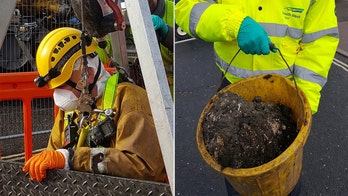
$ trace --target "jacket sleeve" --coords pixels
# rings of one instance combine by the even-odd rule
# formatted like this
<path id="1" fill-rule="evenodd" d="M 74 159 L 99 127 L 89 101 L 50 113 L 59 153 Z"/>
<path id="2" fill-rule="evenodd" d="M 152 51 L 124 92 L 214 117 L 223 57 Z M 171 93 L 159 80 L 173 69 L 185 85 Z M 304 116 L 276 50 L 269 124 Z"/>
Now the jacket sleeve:
<path id="1" fill-rule="evenodd" d="M 295 61 L 295 76 L 297 76 L 297 82 L 308 98 L 313 114 L 317 112 L 320 99 L 320 92 L 327 80 L 328 75 L 339 41 L 338 35 L 337 18 L 335 14 L 335 1 L 331 0 L 317 0 L 314 1 L 307 14 L 304 25 L 301 45 L 301 49 L 298 54 Z"/>
<path id="2" fill-rule="evenodd" d="M 176 23 L 186 32 L 192 36 L 203 40 L 208 42 L 227 41 L 231 41 L 236 39 L 240 26 L 242 22 L 246 16 L 241 10 L 243 10 L 237 5 L 223 5 L 200 0 L 182 0 L 177 3 L 175 7 L 175 11 Z"/>
<path id="3" fill-rule="evenodd" d="M 65 138 L 64 131 L 64 112 L 60 110 L 59 110 L 56 117 L 55 116 L 55 121 L 50 134 L 48 142 L 47 149 L 56 150 L 64 147 Z"/>
<path id="4" fill-rule="evenodd" d="M 146 93 L 139 87 L 119 84 L 117 95 L 115 103 L 119 115 L 115 118 L 117 127 L 116 136 L 111 142 L 109 148 L 98 148 L 80 147 L 75 150 L 73 163 L 74 170 L 83 171 L 87 171 L 112 175 L 123 177 L 164 182 L 166 175 L 162 156 L 159 144 Z"/>

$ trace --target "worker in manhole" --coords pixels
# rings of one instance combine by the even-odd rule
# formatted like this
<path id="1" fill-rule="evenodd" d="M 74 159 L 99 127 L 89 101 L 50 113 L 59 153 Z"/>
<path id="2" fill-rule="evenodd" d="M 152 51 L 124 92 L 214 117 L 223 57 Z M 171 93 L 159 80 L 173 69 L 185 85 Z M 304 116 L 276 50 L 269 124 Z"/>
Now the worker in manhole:
<path id="1" fill-rule="evenodd" d="M 40 153 L 33 156 L 24 164 L 23 171 L 29 173 L 32 180 L 42 181 L 46 176 L 46 170 L 56 168 L 111 175 L 128 178 L 161 182 L 166 182 L 166 172 L 146 92 L 143 88 L 124 80 L 125 77 L 119 77 L 121 73 L 117 72 L 111 75 L 107 72 L 95 52 L 97 44 L 91 37 L 74 28 L 64 27 L 52 31 L 44 37 L 38 48 L 36 59 L 39 76 L 35 80 L 35 84 L 39 87 L 47 87 L 54 90 L 53 97 L 55 103 L 59 108 L 49 139 L 47 148 Z"/>
<path id="2" fill-rule="evenodd" d="M 337 48 L 339 40 L 337 22 L 337 18 L 335 14 L 335 0 L 319 0 L 313 1 L 309 0 L 299 1 L 294 0 L 284 1 L 235 1 L 231 0 L 219 1 L 180 0 L 175 7 L 176 24 L 192 36 L 214 44 L 216 64 L 223 74 L 220 89 L 241 79 L 263 74 L 279 74 L 287 77 L 297 83 L 298 87 L 302 89 L 310 103 L 312 114 L 317 113 L 321 95 L 321 91 L 327 81 L 329 70 Z M 233 195 L 234 190 L 230 184 L 226 183 L 229 194 Z"/>

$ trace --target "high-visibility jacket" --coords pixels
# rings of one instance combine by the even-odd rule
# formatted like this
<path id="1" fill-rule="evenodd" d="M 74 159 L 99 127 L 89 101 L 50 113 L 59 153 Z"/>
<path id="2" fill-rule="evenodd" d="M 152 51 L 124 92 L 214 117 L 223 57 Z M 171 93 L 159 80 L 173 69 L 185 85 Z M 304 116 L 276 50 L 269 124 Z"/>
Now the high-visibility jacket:
<path id="1" fill-rule="evenodd" d="M 162 18 L 166 24 L 172 27 L 174 27 L 174 14 L 173 12 L 174 8 L 174 4 L 172 0 L 164 0 L 165 6 L 165 11 L 163 16 L 162 17 Z M 165 66 L 173 66 L 173 54 L 171 51 L 161 44 L 160 47 L 162 59 Z"/>
<path id="2" fill-rule="evenodd" d="M 105 65 L 110 62 L 109 54 L 110 56 L 114 55 L 112 53 L 111 40 L 109 35 L 107 35 L 104 37 L 106 42 L 106 46 L 105 49 L 100 48 L 99 45 L 96 49 L 96 53 L 98 54 L 98 56 L 103 64 Z M 95 37 L 94 39 L 96 39 Z"/>
<path id="3" fill-rule="evenodd" d="M 328 73 L 339 42 L 338 35 L 337 18 L 335 14 L 335 0 L 301 0 L 273 1 L 269 0 L 257 1 L 253 1 L 217 0 L 217 3 L 210 3 L 206 1 L 198 0 L 181 0 L 175 7 L 176 22 L 181 28 L 192 36 L 197 37 L 209 42 L 214 42 L 214 48 L 216 56 L 216 65 L 224 72 L 239 48 L 236 39 L 240 25 L 242 21 L 236 21 L 237 16 L 245 15 L 249 16 L 259 23 L 267 32 L 272 42 L 281 52 L 294 73 L 297 84 L 303 90 L 307 97 L 311 106 L 312 113 L 317 112 L 320 99 L 320 91 L 327 81 Z M 226 77 L 230 82 L 234 82 L 244 78 L 265 73 L 275 73 L 290 77 L 291 73 L 282 59 L 279 52 L 266 55 L 250 55 L 246 54 L 241 51 L 236 57 L 229 68 Z M 237 23 L 239 26 L 235 27 Z"/>
<path id="4" fill-rule="evenodd" d="M 166 178 L 166 172 L 157 136 L 147 95 L 144 89 L 130 83 L 124 82 L 118 84 L 114 101 L 112 108 L 117 114 L 113 117 L 116 127 L 116 135 L 110 141 L 110 147 L 100 148 L 91 148 L 86 144 L 76 148 L 74 153 L 73 162 L 73 169 L 79 171 L 95 172 L 95 168 L 100 173 L 122 177 L 161 182 L 165 182 Z M 49 138 L 47 149 L 51 149 L 56 150 L 64 147 L 65 143 L 64 124 L 64 112 L 59 110 Z M 102 109 L 103 98 L 101 97 L 96 100 L 96 105 L 98 109 Z M 91 118 L 91 127 L 96 124 L 98 117 L 95 113 Z M 95 157 L 103 157 L 102 160 L 97 159 L 99 163 L 95 163 Z M 74 123 L 78 124 L 76 118 Z"/>
<path id="5" fill-rule="evenodd" d="M 169 85 L 171 94 L 173 95 L 173 85 L 174 81 L 173 76 L 173 52 L 162 44 L 160 44 L 160 49 L 161 55 L 165 69 L 168 83 Z M 173 27 L 174 27 L 174 2 L 171 0 L 163 0 L 165 5 L 165 10 L 163 16 L 161 16 L 164 21 L 168 26 Z"/>

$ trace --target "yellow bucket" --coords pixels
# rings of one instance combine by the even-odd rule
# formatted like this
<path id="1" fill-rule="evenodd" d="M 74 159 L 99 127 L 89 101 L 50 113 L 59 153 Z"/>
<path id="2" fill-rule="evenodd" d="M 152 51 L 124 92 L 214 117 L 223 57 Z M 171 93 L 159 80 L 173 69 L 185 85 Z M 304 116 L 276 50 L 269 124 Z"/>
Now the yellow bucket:
<path id="1" fill-rule="evenodd" d="M 216 94 L 205 107 L 199 119 L 196 136 L 198 148 L 205 162 L 215 170 L 223 175 L 234 188 L 238 192 L 242 195 L 288 195 L 294 188 L 301 174 L 303 153 L 303 148 L 310 132 L 312 117 L 309 103 L 301 89 L 298 89 L 298 96 L 294 83 L 287 78 L 279 75 L 271 74 L 267 74 L 248 78 L 232 84 L 219 91 L 218 93 L 229 91 L 236 93 L 243 97 L 249 101 L 253 100 L 255 96 L 260 96 L 263 101 L 274 103 L 280 103 L 291 108 L 293 112 L 294 120 L 299 122 L 300 131 L 294 141 L 286 150 L 273 160 L 257 167 L 236 169 L 228 167 L 223 169 L 212 157 L 206 149 L 203 138 L 201 125 L 206 112 L 211 108 L 217 98 Z"/>

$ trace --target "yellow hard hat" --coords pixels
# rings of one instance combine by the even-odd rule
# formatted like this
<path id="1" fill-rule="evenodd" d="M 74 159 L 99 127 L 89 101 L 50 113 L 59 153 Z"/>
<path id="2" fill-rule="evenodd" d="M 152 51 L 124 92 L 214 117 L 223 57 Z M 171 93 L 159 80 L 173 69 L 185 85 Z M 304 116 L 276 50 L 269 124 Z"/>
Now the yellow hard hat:
<path id="1" fill-rule="evenodd" d="M 34 81 L 37 86 L 40 87 L 47 85 L 49 89 L 55 88 L 61 85 L 70 79 L 74 66 L 75 61 L 82 56 L 81 38 L 82 32 L 77 29 L 69 27 L 61 27 L 63 28 L 58 28 L 50 32 L 44 37 L 39 46 L 37 50 L 36 58 L 36 62 L 37 68 L 39 75 Z M 97 46 L 97 42 L 90 37 L 86 35 L 85 37 L 86 43 L 85 41 L 86 54 L 90 54 L 96 51 Z"/>

